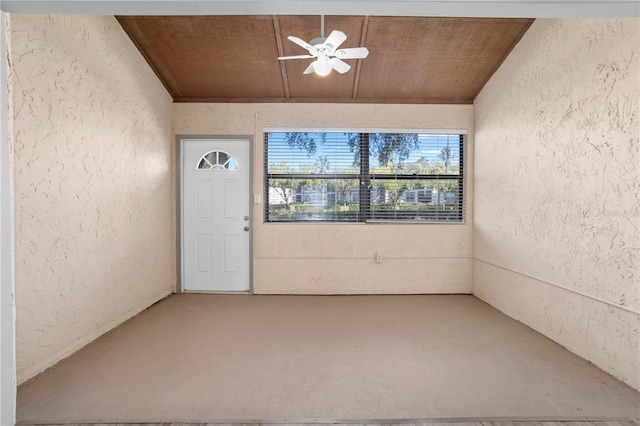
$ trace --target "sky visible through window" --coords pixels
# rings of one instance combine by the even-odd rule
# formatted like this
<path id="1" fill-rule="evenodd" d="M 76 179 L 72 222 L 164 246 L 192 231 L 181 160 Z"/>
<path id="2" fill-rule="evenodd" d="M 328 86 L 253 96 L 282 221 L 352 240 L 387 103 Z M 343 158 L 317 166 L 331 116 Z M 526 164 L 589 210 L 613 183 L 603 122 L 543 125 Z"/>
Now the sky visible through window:
<path id="1" fill-rule="evenodd" d="M 269 142 L 268 153 L 269 167 L 286 164 L 293 171 L 319 172 L 328 174 L 337 173 L 358 173 L 358 162 L 359 152 L 354 142 L 349 142 L 351 136 L 357 137 L 358 133 L 329 132 L 325 133 L 315 132 L 305 133 L 306 137 L 305 144 L 291 144 L 286 132 L 274 132 L 269 134 Z M 418 144 L 410 150 L 409 155 L 399 161 L 403 165 L 420 163 L 425 164 L 443 164 L 443 151 L 447 146 L 447 141 L 450 150 L 449 159 L 451 168 L 458 168 L 460 158 L 458 134 L 418 134 Z M 380 163 L 375 147 L 371 147 L 369 155 L 369 162 L 372 169 L 390 165 Z M 318 164 L 320 158 L 326 159 L 322 165 Z M 391 154 L 392 162 L 395 156 L 397 164 L 397 155 Z"/>

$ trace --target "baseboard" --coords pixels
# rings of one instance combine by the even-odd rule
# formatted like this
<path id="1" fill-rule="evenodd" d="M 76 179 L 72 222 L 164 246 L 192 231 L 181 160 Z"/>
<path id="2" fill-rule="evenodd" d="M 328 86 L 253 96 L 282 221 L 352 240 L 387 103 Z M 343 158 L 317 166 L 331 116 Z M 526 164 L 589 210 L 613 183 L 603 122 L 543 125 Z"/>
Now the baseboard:
<path id="1" fill-rule="evenodd" d="M 43 360 L 37 363 L 27 367 L 17 372 L 17 384 L 21 385 L 70 356 L 101 336 L 115 328 L 164 298 L 173 293 L 173 288 L 168 288 L 148 300 L 143 304 L 133 308 L 124 314 L 102 326 L 91 333 L 79 338 L 66 347 Z"/>

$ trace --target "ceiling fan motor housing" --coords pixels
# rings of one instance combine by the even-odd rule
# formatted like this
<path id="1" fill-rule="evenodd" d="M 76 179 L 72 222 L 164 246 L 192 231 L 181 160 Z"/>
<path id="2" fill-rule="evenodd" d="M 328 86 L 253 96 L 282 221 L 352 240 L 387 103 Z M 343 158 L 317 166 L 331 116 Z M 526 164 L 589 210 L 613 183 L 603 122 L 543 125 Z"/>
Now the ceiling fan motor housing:
<path id="1" fill-rule="evenodd" d="M 278 57 L 279 60 L 316 58 L 316 60 L 305 69 L 304 74 L 308 74 L 314 72 L 319 75 L 325 76 L 333 69 L 342 74 L 348 71 L 352 67 L 340 59 L 361 59 L 367 57 L 369 51 L 364 47 L 349 48 L 337 50 L 340 45 L 348 38 L 343 32 L 334 29 L 328 37 L 319 37 L 313 39 L 308 43 L 298 37 L 292 36 L 286 37 L 291 41 L 308 51 L 310 55 L 304 55 L 284 56 Z"/>
<path id="2" fill-rule="evenodd" d="M 317 37 L 319 38 L 315 38 L 310 41 L 309 44 L 316 48 L 322 46 L 325 42 L 327 39 L 327 37 Z"/>

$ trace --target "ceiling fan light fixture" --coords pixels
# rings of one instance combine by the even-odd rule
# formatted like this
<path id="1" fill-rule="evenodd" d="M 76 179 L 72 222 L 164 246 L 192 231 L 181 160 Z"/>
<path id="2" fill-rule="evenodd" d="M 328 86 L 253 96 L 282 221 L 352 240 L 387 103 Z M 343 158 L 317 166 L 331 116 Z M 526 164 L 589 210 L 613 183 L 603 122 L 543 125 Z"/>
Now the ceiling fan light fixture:
<path id="1" fill-rule="evenodd" d="M 325 60 L 320 60 L 320 59 L 313 62 L 313 69 L 315 73 L 316 74 L 320 76 L 326 76 L 330 73 L 332 69 L 332 65 L 329 61 Z"/>
<path id="2" fill-rule="evenodd" d="M 278 56 L 278 60 L 317 58 L 317 60 L 311 63 L 302 74 L 309 74 L 314 73 L 319 76 L 327 76 L 334 69 L 341 74 L 348 72 L 351 67 L 341 59 L 363 59 L 367 57 L 370 51 L 365 47 L 360 47 L 341 49 L 337 49 L 347 38 L 346 34 L 338 30 L 333 30 L 328 37 L 324 37 L 324 14 L 321 17 L 321 37 L 313 39 L 309 43 L 295 36 L 288 36 L 287 39 L 308 51 L 309 55 Z"/>

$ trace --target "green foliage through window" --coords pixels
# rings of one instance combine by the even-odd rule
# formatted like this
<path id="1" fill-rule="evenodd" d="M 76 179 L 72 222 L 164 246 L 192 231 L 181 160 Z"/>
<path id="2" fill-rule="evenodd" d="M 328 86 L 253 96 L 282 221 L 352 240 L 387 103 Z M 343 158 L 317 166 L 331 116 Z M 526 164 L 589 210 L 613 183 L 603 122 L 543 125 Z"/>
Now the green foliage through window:
<path id="1" fill-rule="evenodd" d="M 438 222 L 462 222 L 464 218 L 463 191 L 463 134 L 311 132 L 265 132 L 265 221 L 270 222 L 325 221 L 338 222 L 386 221 L 423 223 Z"/>

